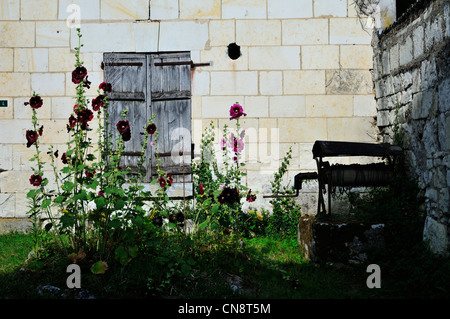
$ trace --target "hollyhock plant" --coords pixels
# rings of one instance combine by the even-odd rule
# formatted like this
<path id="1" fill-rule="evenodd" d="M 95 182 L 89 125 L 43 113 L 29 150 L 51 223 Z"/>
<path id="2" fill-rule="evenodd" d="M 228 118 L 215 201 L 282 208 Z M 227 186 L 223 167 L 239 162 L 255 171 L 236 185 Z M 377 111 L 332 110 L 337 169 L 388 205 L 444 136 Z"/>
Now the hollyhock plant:
<path id="1" fill-rule="evenodd" d="M 29 180 L 31 185 L 35 186 L 37 187 L 41 185 L 42 181 L 42 177 L 39 175 L 34 174 L 32 175 L 31 176 Z"/>
<path id="2" fill-rule="evenodd" d="M 144 138 L 135 142 L 141 143 L 142 151 L 136 165 L 126 165 L 123 160 L 127 150 L 123 142 L 131 139 L 131 128 L 127 116 L 127 108 L 122 110 L 120 119 L 112 120 L 108 112 L 109 104 L 108 92 L 112 91 L 111 83 L 103 82 L 98 86 L 97 96 L 87 99 L 85 90 L 94 87 L 88 79 L 88 72 L 80 59 L 81 41 L 81 34 L 78 28 L 79 45 L 75 49 L 76 62 L 72 74 L 72 81 L 76 86 L 76 97 L 72 111 L 64 124 L 68 130 L 66 148 L 61 149 L 61 163 L 57 160 L 59 152 L 50 145 L 47 153 L 51 162 L 43 162 L 40 157 L 43 152 L 39 149 L 46 145 L 41 143 L 40 136 L 49 135 L 48 126 L 44 127 L 38 123 L 37 112 L 43 105 L 42 98 L 33 92 L 32 98 L 24 104 L 31 108 L 33 124 L 26 133 L 27 147 L 35 144 L 36 152 L 32 160 L 37 167 L 32 167 L 33 175 L 29 179 L 30 185 L 37 186 L 26 194 L 31 203 L 28 214 L 37 220 L 43 217 L 48 221 L 45 226 L 45 231 L 53 233 L 51 237 L 59 241 L 58 252 L 62 252 L 65 257 L 77 252 L 89 254 L 89 260 L 98 261 L 90 269 L 94 274 L 98 272 L 97 264 L 116 259 L 124 266 L 139 252 L 137 237 L 147 224 L 142 222 L 147 215 L 148 210 L 144 209 L 144 200 L 153 196 L 153 192 L 144 188 L 141 183 L 147 183 L 147 149 L 149 136 L 156 143 L 159 135 L 154 124 L 155 115 L 144 124 L 140 124 Z M 170 210 L 164 208 L 169 200 L 166 191 L 174 182 L 174 178 L 160 170 L 157 162 L 157 171 L 160 178 L 151 182 L 159 182 L 161 187 L 157 189 L 158 199 L 152 202 L 153 207 L 151 218 L 162 224 L 162 216 L 167 217 Z M 94 129 L 88 128 L 95 115 L 98 139 L 92 136 Z M 56 179 L 47 178 L 48 169 L 44 169 L 44 164 L 51 165 Z M 184 219 L 184 215 L 175 215 L 175 221 L 180 224 Z M 36 239 L 37 252 L 44 250 Z"/>
<path id="3" fill-rule="evenodd" d="M 229 112 L 230 114 L 230 120 L 239 118 L 240 117 L 243 115 L 246 116 L 247 114 L 243 112 L 243 109 L 241 105 L 237 103 L 232 105 Z"/>

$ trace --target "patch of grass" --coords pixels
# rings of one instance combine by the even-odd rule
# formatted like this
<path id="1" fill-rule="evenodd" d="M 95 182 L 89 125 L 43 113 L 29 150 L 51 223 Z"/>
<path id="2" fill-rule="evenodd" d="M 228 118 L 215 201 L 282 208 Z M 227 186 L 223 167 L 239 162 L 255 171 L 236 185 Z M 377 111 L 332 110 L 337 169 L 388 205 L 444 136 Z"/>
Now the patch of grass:
<path id="1" fill-rule="evenodd" d="M 238 237 L 230 235 L 210 238 L 191 238 L 183 235 L 173 236 L 151 235 L 141 247 L 141 254 L 124 267 L 113 263 L 104 275 L 94 275 L 89 270 L 92 260 L 83 260 L 80 264 L 82 276 L 82 287 L 100 299 L 152 299 L 156 298 L 219 299 L 255 298 L 260 299 L 343 299 L 398 298 L 448 298 L 450 294 L 450 260 L 430 254 L 424 247 L 400 251 L 395 259 L 383 251 L 375 251 L 370 256 L 370 260 L 365 265 L 319 264 L 309 263 L 302 259 L 301 249 L 294 238 L 277 239 L 266 237 L 258 237 L 242 240 Z M 62 256 L 48 253 L 45 259 L 34 260 L 26 265 L 22 265 L 31 247 L 31 237 L 21 234 L 0 235 L 2 250 L 0 282 L 0 298 L 19 298 L 24 299 L 49 298 L 37 294 L 38 285 L 53 285 L 71 294 L 70 289 L 66 288 L 66 268 L 71 262 Z M 366 285 L 367 273 L 366 268 L 369 263 L 377 263 L 381 266 L 382 289 L 369 289 Z"/>
<path id="2" fill-rule="evenodd" d="M 22 266 L 32 248 L 32 239 L 29 235 L 21 233 L 13 232 L 0 236 L 0 273 L 8 273 L 14 270 L 18 267 Z"/>

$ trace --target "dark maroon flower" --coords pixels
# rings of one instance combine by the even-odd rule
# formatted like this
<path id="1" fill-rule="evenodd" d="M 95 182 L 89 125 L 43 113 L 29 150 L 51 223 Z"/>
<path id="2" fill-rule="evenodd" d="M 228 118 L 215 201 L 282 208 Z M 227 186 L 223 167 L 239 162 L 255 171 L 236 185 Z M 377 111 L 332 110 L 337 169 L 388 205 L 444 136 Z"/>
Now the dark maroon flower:
<path id="1" fill-rule="evenodd" d="M 104 97 L 103 95 L 99 95 L 99 96 L 93 99 L 92 100 L 92 107 L 94 111 L 98 111 L 104 104 L 104 100 L 103 102 Z"/>
<path id="2" fill-rule="evenodd" d="M 38 132 L 40 137 L 41 135 L 42 137 L 43 131 L 43 127 L 44 129 L 43 125 L 39 128 Z"/>
<path id="3" fill-rule="evenodd" d="M 92 83 L 88 80 L 88 76 L 86 76 L 86 78 L 83 84 L 83 87 L 87 87 L 85 88 L 90 89 L 90 84 Z"/>
<path id="4" fill-rule="evenodd" d="M 43 101 L 40 96 L 36 95 L 36 96 L 31 97 L 29 101 L 30 106 L 34 109 L 38 109 L 39 108 L 43 105 Z"/>
<path id="5" fill-rule="evenodd" d="M 78 119 L 77 119 L 79 123 L 86 123 L 92 120 L 93 118 L 93 112 L 90 110 L 86 108 L 83 108 L 82 110 L 77 113 Z"/>
<path id="6" fill-rule="evenodd" d="M 256 196 L 255 194 L 251 194 L 251 189 L 250 189 L 246 197 L 246 200 L 249 202 L 254 202 L 256 200 Z"/>
<path id="7" fill-rule="evenodd" d="M 99 197 L 105 197 L 105 193 L 101 191 L 99 191 L 98 194 Z"/>
<path id="8" fill-rule="evenodd" d="M 152 123 L 148 125 L 146 129 L 147 133 L 151 135 L 153 135 L 155 132 L 157 128 L 155 124 L 153 123 Z"/>
<path id="9" fill-rule="evenodd" d="M 131 138 L 131 131 L 130 130 L 126 131 L 123 135 L 122 133 L 122 137 L 123 141 L 129 141 Z"/>
<path id="10" fill-rule="evenodd" d="M 64 164 L 68 164 L 66 153 L 63 153 L 63 156 L 62 154 L 61 159 Z"/>
<path id="11" fill-rule="evenodd" d="M 154 225 L 161 227 L 163 224 L 163 220 L 162 216 L 155 216 L 157 217 L 153 218 L 153 221 Z"/>
<path id="12" fill-rule="evenodd" d="M 131 131 L 129 123 L 129 121 L 121 120 L 116 125 L 119 132 L 122 136 L 122 139 L 125 141 L 129 141 L 131 138 Z"/>
<path id="13" fill-rule="evenodd" d="M 201 183 L 199 186 L 199 194 L 202 195 L 204 194 L 204 187 Z"/>
<path id="14" fill-rule="evenodd" d="M 78 104 L 75 104 L 73 108 L 73 112 L 74 110 L 75 114 L 79 114 L 77 113 L 82 110 L 82 107 L 79 107 Z"/>
<path id="15" fill-rule="evenodd" d="M 243 110 L 242 106 L 236 103 L 237 104 L 232 105 L 229 112 L 230 114 L 230 120 L 238 118 L 243 115 L 246 116 L 246 113 L 243 112 Z"/>
<path id="16" fill-rule="evenodd" d="M 55 158 L 58 158 L 59 154 L 59 150 L 55 150 L 57 151 L 55 152 L 54 153 Z"/>
<path id="17" fill-rule="evenodd" d="M 169 186 L 171 186 L 173 182 L 172 174 L 169 173 L 167 176 L 167 182 Z"/>
<path id="18" fill-rule="evenodd" d="M 36 131 L 32 130 L 27 130 L 26 133 L 27 144 L 27 148 L 28 148 L 37 141 L 38 135 L 38 133 Z"/>
<path id="19" fill-rule="evenodd" d="M 122 120 L 118 122 L 116 126 L 120 134 L 123 134 L 130 130 L 129 120 Z"/>
<path id="20" fill-rule="evenodd" d="M 85 172 L 85 176 L 89 178 L 92 178 L 95 174 L 96 173 L 95 170 L 91 169 L 86 169 Z"/>
<path id="21" fill-rule="evenodd" d="M 176 221 L 179 223 L 183 223 L 185 219 L 184 214 L 181 212 L 180 212 L 176 214 Z"/>
<path id="22" fill-rule="evenodd" d="M 77 120 L 74 115 L 71 115 L 69 118 L 69 124 L 70 128 L 74 128 L 77 122 Z"/>
<path id="23" fill-rule="evenodd" d="M 40 186 L 42 182 L 42 177 L 39 175 L 33 175 L 35 174 L 31 175 L 31 176 L 29 180 L 31 185 L 36 186 Z"/>
<path id="24" fill-rule="evenodd" d="M 112 88 L 111 89 L 111 84 L 106 82 L 102 82 L 99 86 L 99 89 L 103 90 L 105 92 L 111 92 Z"/>
<path id="25" fill-rule="evenodd" d="M 236 188 L 234 188 L 224 187 L 224 188 L 221 193 L 218 197 L 218 201 L 222 204 L 226 203 L 231 204 L 236 203 L 234 202 L 239 202 L 239 194 Z"/>
<path id="26" fill-rule="evenodd" d="M 85 67 L 81 66 L 77 67 L 76 68 L 72 73 L 72 81 L 74 84 L 78 84 L 82 82 L 83 80 L 87 75 L 87 71 Z"/>
<path id="27" fill-rule="evenodd" d="M 160 177 L 158 180 L 161 188 L 164 188 L 166 185 L 166 179 L 165 181 L 164 177 Z"/>

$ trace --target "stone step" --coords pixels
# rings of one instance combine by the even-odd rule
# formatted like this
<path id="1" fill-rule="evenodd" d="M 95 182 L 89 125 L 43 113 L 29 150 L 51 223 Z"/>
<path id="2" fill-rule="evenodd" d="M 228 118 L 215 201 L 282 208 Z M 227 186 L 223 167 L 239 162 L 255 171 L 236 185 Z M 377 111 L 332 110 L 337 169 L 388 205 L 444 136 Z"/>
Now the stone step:
<path id="1" fill-rule="evenodd" d="M 24 233 L 28 231 L 31 226 L 31 220 L 28 218 L 0 218 L 0 234 L 4 234 L 15 231 Z"/>

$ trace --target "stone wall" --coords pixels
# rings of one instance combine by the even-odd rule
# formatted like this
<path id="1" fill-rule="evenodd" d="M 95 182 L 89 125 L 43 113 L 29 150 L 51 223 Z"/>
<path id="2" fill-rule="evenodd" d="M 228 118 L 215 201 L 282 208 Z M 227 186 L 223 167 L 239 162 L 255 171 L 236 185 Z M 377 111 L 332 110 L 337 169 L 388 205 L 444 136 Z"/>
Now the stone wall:
<path id="1" fill-rule="evenodd" d="M 44 98 L 44 105 L 37 114 L 46 130 L 41 142 L 44 151 L 51 143 L 63 153 L 68 136 L 65 127 L 73 108 L 75 91 L 71 76 L 75 60 L 72 50 L 77 44 L 76 30 L 68 27 L 66 20 L 78 12 L 70 5 L 75 4 L 79 8 L 83 44 L 82 59 L 89 72 L 89 79 L 94 85 L 87 91 L 88 99 L 96 96 L 96 85 L 104 79 L 101 64 L 104 52 L 190 51 L 194 63 L 211 62 L 210 66 L 195 68 L 192 75 L 192 112 L 193 142 L 199 145 L 203 128 L 212 120 L 217 128 L 229 123 L 228 112 L 230 105 L 237 101 L 243 105 L 248 115 L 242 123 L 247 133 L 245 155 L 247 162 L 247 184 L 261 195 L 270 192 L 270 180 L 289 147 L 294 149 L 287 180 L 291 181 L 298 171 L 315 169 L 311 151 L 314 140 L 321 139 L 363 141 L 376 141 L 376 129 L 373 121 L 376 111 L 371 73 L 372 63 L 371 30 L 365 30 L 356 13 L 352 0 L 70 0 L 0 0 L 0 100 L 6 100 L 9 106 L 0 108 L 0 218 L 25 217 L 27 202 L 24 195 L 31 187 L 28 181 L 31 172 L 29 159 L 33 151 L 25 146 L 25 132 L 31 126 L 31 111 L 23 106 L 34 90 Z M 309 192 L 299 199 L 300 203 L 315 213 L 316 188 L 312 187 Z M 226 46 L 234 42 L 240 45 L 242 55 L 236 60 L 229 59 Z M 258 195 L 258 206 L 268 203 Z M 46 165 L 46 175 L 51 170 Z"/>
<path id="2" fill-rule="evenodd" d="M 431 248 L 437 252 L 444 252 L 449 246 L 450 229 L 449 224 L 449 197 L 450 175 L 448 169 L 450 165 L 450 14 L 450 1 L 419 1 L 398 21 L 380 35 L 374 34 L 374 68 L 373 77 L 375 85 L 377 109 L 377 124 L 380 130 L 380 138 L 386 142 L 391 142 L 393 135 L 393 125 L 396 120 L 404 130 L 404 147 L 412 176 L 417 178 L 426 198 L 427 215 L 424 232 L 424 239 L 429 241 Z"/>

